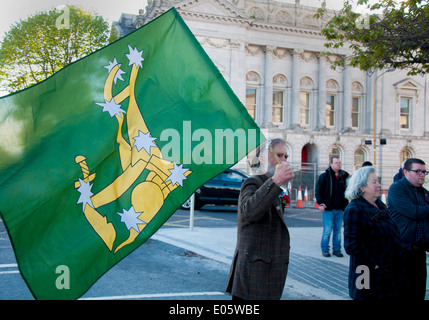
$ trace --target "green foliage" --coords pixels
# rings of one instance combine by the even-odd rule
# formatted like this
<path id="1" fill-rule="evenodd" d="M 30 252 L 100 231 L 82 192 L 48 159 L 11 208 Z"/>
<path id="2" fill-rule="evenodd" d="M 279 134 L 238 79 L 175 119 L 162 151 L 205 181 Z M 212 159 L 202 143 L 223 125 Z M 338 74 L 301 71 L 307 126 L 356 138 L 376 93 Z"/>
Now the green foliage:
<path id="1" fill-rule="evenodd" d="M 356 5 L 365 6 L 367 13 L 363 14 L 357 13 L 352 10 L 352 0 L 345 0 L 342 9 L 334 14 L 323 8 L 319 9 L 315 17 L 326 21 L 322 33 L 328 39 L 324 46 L 329 49 L 324 54 L 328 55 L 335 53 L 341 48 L 350 48 L 353 53 L 334 62 L 333 67 L 345 67 L 349 65 L 367 71 L 391 67 L 398 69 L 407 69 L 409 75 L 425 73 L 429 71 L 429 5 L 427 0 L 406 0 L 399 2 L 392 0 L 380 0 L 374 4 L 369 4 L 367 0 L 358 0 Z"/>
<path id="2" fill-rule="evenodd" d="M 91 53 L 108 44 L 110 30 L 107 22 L 100 15 L 92 15 L 75 6 L 68 6 L 69 19 L 68 28 L 61 28 L 57 26 L 60 21 L 65 27 L 65 21 L 62 17 L 63 12 L 54 10 L 38 13 L 16 23 L 11 28 L 6 34 L 0 48 L 0 87 L 9 92 L 20 90 L 38 82 L 42 81 L 68 64 Z"/>

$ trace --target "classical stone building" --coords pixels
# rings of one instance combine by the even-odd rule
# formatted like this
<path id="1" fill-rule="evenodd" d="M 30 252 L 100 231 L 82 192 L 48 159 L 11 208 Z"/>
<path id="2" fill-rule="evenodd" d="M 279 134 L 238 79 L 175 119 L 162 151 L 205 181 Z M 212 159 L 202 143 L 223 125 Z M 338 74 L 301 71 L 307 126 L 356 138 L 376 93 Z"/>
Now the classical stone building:
<path id="1" fill-rule="evenodd" d="M 327 58 L 320 55 L 324 49 L 325 37 L 321 34 L 322 22 L 313 18 L 317 8 L 301 5 L 298 0 L 294 3 L 254 0 L 193 0 L 175 1 L 149 0 L 148 6 L 137 15 L 123 15 L 115 25 L 121 36 L 147 23 L 174 5 L 231 87 L 269 138 L 281 137 L 286 140 L 291 162 L 298 167 L 303 163 L 310 163 L 304 168 L 316 170 L 311 174 L 313 182 L 321 172 L 327 168 L 330 155 L 338 154 L 342 160 L 343 168 L 351 173 L 366 160 L 376 163 L 379 175 L 382 179 L 383 188 L 387 189 L 403 161 L 410 157 L 420 157 L 429 164 L 429 84 L 427 76 L 407 76 L 407 71 L 383 70 L 369 74 L 358 69 L 332 70 L 329 65 L 336 56 Z M 376 152 L 374 154 L 374 110 L 376 114 Z M 344 49 L 337 52 L 338 55 L 347 55 L 348 51 Z M 308 182 L 298 181 L 300 185 Z M 313 187 L 310 180 L 309 189 Z"/>

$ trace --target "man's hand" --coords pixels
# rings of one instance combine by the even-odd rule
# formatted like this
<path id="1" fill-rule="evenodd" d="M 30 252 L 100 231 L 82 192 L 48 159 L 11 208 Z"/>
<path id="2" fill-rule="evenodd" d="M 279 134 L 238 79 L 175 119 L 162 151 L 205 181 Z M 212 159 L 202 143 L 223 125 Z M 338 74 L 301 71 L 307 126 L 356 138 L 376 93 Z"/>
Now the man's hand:
<path id="1" fill-rule="evenodd" d="M 324 212 L 326 208 L 326 205 L 324 204 L 320 204 L 319 206 L 319 210 L 322 212 Z"/>
<path id="2" fill-rule="evenodd" d="M 279 186 L 283 185 L 289 181 L 294 178 L 294 174 L 289 163 L 287 162 L 282 162 L 281 164 L 277 164 L 275 170 L 274 176 L 272 178 L 273 181 Z"/>

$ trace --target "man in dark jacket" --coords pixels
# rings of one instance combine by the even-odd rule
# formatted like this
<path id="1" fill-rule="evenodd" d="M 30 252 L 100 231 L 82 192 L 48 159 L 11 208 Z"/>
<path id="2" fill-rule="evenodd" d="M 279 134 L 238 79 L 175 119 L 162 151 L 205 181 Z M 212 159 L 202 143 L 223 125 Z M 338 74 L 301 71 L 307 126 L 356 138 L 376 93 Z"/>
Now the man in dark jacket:
<path id="1" fill-rule="evenodd" d="M 268 164 L 265 174 L 256 175 L 249 178 L 243 182 L 239 198 L 238 209 L 238 218 L 237 243 L 231 267 L 229 279 L 226 291 L 231 293 L 234 300 L 244 299 L 249 300 L 261 300 L 265 299 L 276 300 L 281 298 L 285 284 L 289 260 L 290 240 L 288 230 L 283 217 L 284 213 L 279 196 L 282 192 L 281 186 L 294 177 L 290 165 L 286 162 L 287 152 L 284 141 L 280 139 L 273 139 L 259 156 L 261 160 L 261 167 Z"/>
<path id="2" fill-rule="evenodd" d="M 420 242 L 422 240 L 423 222 L 425 219 L 429 219 L 429 191 L 422 187 L 425 181 L 425 177 L 428 173 L 425 163 L 421 159 L 411 158 L 406 161 L 403 167 L 404 177 L 391 185 L 388 194 L 388 203 L 389 213 L 398 226 L 403 246 L 409 253 L 408 263 L 406 267 L 411 283 L 411 289 L 408 296 L 419 299 L 424 299 L 426 292 L 426 279 L 427 275 L 426 258 L 426 253 Z"/>
<path id="3" fill-rule="evenodd" d="M 326 257 L 330 257 L 329 249 L 330 237 L 331 233 L 333 233 L 333 237 L 332 241 L 333 245 L 333 254 L 339 257 L 343 257 L 341 250 L 341 230 L 343 222 L 343 212 L 348 204 L 348 200 L 344 196 L 346 188 L 346 181 L 349 176 L 347 172 L 341 169 L 341 160 L 337 157 L 333 156 L 330 161 L 330 166 L 325 172 L 320 175 L 316 185 L 315 194 L 317 202 L 319 206 L 319 210 L 323 212 L 323 232 L 321 242 L 322 255 Z"/>

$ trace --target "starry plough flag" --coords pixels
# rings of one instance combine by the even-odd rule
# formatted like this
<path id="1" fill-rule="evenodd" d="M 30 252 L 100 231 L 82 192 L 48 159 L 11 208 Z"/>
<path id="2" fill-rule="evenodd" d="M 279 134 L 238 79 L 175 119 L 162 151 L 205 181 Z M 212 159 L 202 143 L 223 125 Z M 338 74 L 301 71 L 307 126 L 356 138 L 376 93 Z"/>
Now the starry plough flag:
<path id="1" fill-rule="evenodd" d="M 199 186 L 237 162 L 257 146 L 265 138 L 174 8 L 127 36 L 88 56 L 71 64 L 43 82 L 22 91 L 0 99 L 0 211 L 11 241 L 21 274 L 36 299 L 76 299 L 86 292 L 90 286 L 108 270 L 149 238 Z M 231 145 L 224 141 L 232 133 L 234 142 L 231 155 Z"/>

